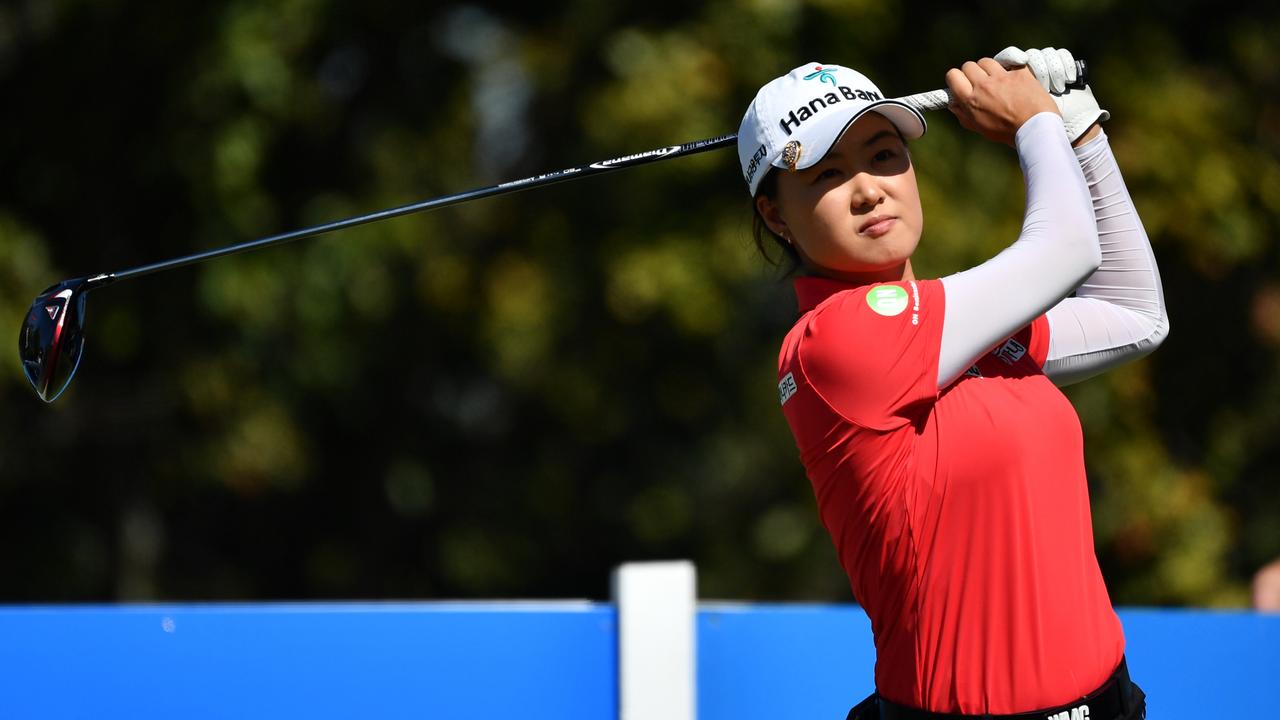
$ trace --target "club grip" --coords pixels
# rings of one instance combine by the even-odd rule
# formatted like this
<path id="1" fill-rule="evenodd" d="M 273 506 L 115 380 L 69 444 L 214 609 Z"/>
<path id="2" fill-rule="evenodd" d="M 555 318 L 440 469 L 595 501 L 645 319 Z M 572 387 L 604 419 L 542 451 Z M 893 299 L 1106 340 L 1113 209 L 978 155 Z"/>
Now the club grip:
<path id="1" fill-rule="evenodd" d="M 1074 89 L 1082 89 L 1087 86 L 1088 72 L 1088 64 L 1083 60 L 1078 59 L 1075 61 L 1076 69 L 1076 81 L 1068 84 L 1068 87 Z"/>
<path id="2" fill-rule="evenodd" d="M 897 98 L 902 102 L 921 112 L 944 109 L 950 104 L 953 98 L 949 89 L 941 89 Z M 1071 89 L 1080 89 L 1085 87 L 1087 83 L 1087 63 L 1083 60 L 1076 59 L 1076 80 L 1066 86 Z"/>

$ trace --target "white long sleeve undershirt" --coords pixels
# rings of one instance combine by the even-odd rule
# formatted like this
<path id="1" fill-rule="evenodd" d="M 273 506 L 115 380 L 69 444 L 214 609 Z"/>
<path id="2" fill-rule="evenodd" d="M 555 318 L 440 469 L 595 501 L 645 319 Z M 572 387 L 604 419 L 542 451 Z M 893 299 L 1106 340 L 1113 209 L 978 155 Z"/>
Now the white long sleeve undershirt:
<path id="1" fill-rule="evenodd" d="M 1075 150 L 1091 192 L 1102 259 L 1100 267 L 1077 290 L 1074 296 L 1065 299 L 1049 311 L 1050 341 L 1044 372 L 1060 386 L 1077 382 L 1154 351 L 1168 334 L 1169 325 L 1158 267 L 1150 243 L 1123 180 L 1115 158 L 1104 134 Z"/>
<path id="2" fill-rule="evenodd" d="M 1021 234 L 1010 247 L 977 267 L 942 278 L 946 297 L 937 386 L 944 389 L 982 355 L 1047 311 L 1050 329 L 1050 344 L 1044 371 L 1058 385 L 1079 381 L 1154 350 L 1169 331 L 1156 261 L 1104 134 L 1072 151 L 1059 115 L 1042 112 L 1029 120 L 1017 131 L 1015 142 L 1026 184 L 1026 210 Z"/>
<path id="3" fill-rule="evenodd" d="M 944 388 L 973 364 L 976 359 L 1061 301 L 1098 268 L 1101 258 L 1088 187 L 1067 137 L 1060 115 L 1046 112 L 1033 116 L 1018 129 L 1014 139 L 1026 186 L 1026 207 L 1020 235 L 1008 248 L 976 267 L 942 278 L 946 301 L 938 368 L 938 388 Z"/>

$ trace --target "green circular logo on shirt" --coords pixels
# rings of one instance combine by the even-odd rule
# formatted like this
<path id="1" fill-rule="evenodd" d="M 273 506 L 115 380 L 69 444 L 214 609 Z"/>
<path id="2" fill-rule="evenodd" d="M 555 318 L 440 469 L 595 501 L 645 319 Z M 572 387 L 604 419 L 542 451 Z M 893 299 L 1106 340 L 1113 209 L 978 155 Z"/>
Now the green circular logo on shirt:
<path id="1" fill-rule="evenodd" d="M 908 304 L 908 293 L 902 288 L 895 285 L 885 285 L 872 288 L 866 295 L 866 301 L 870 308 L 878 314 L 886 317 L 898 315 L 904 311 Z"/>

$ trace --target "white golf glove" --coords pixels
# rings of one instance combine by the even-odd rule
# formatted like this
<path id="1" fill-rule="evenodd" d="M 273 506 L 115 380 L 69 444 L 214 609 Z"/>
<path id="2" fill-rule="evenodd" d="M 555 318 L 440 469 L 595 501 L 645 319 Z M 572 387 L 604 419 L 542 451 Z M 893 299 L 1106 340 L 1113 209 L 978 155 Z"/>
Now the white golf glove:
<path id="1" fill-rule="evenodd" d="M 1096 122 L 1109 120 L 1109 113 L 1101 108 L 1088 85 L 1081 89 L 1069 89 L 1067 85 L 1077 80 L 1077 70 L 1074 57 L 1068 50 L 1051 48 L 1023 50 L 1010 45 L 993 58 L 1007 68 L 1028 66 L 1034 76 L 1052 96 L 1062 115 L 1069 139 L 1074 142 Z"/>

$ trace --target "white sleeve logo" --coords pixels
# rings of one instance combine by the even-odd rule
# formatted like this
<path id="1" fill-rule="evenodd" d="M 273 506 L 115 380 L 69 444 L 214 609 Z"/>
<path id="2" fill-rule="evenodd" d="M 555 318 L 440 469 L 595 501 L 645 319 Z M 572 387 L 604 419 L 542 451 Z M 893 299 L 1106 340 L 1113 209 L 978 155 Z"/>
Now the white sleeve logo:
<path id="1" fill-rule="evenodd" d="M 782 379 L 778 385 L 780 400 L 780 404 L 783 405 L 797 392 L 797 386 L 793 374 L 789 372 Z"/>

